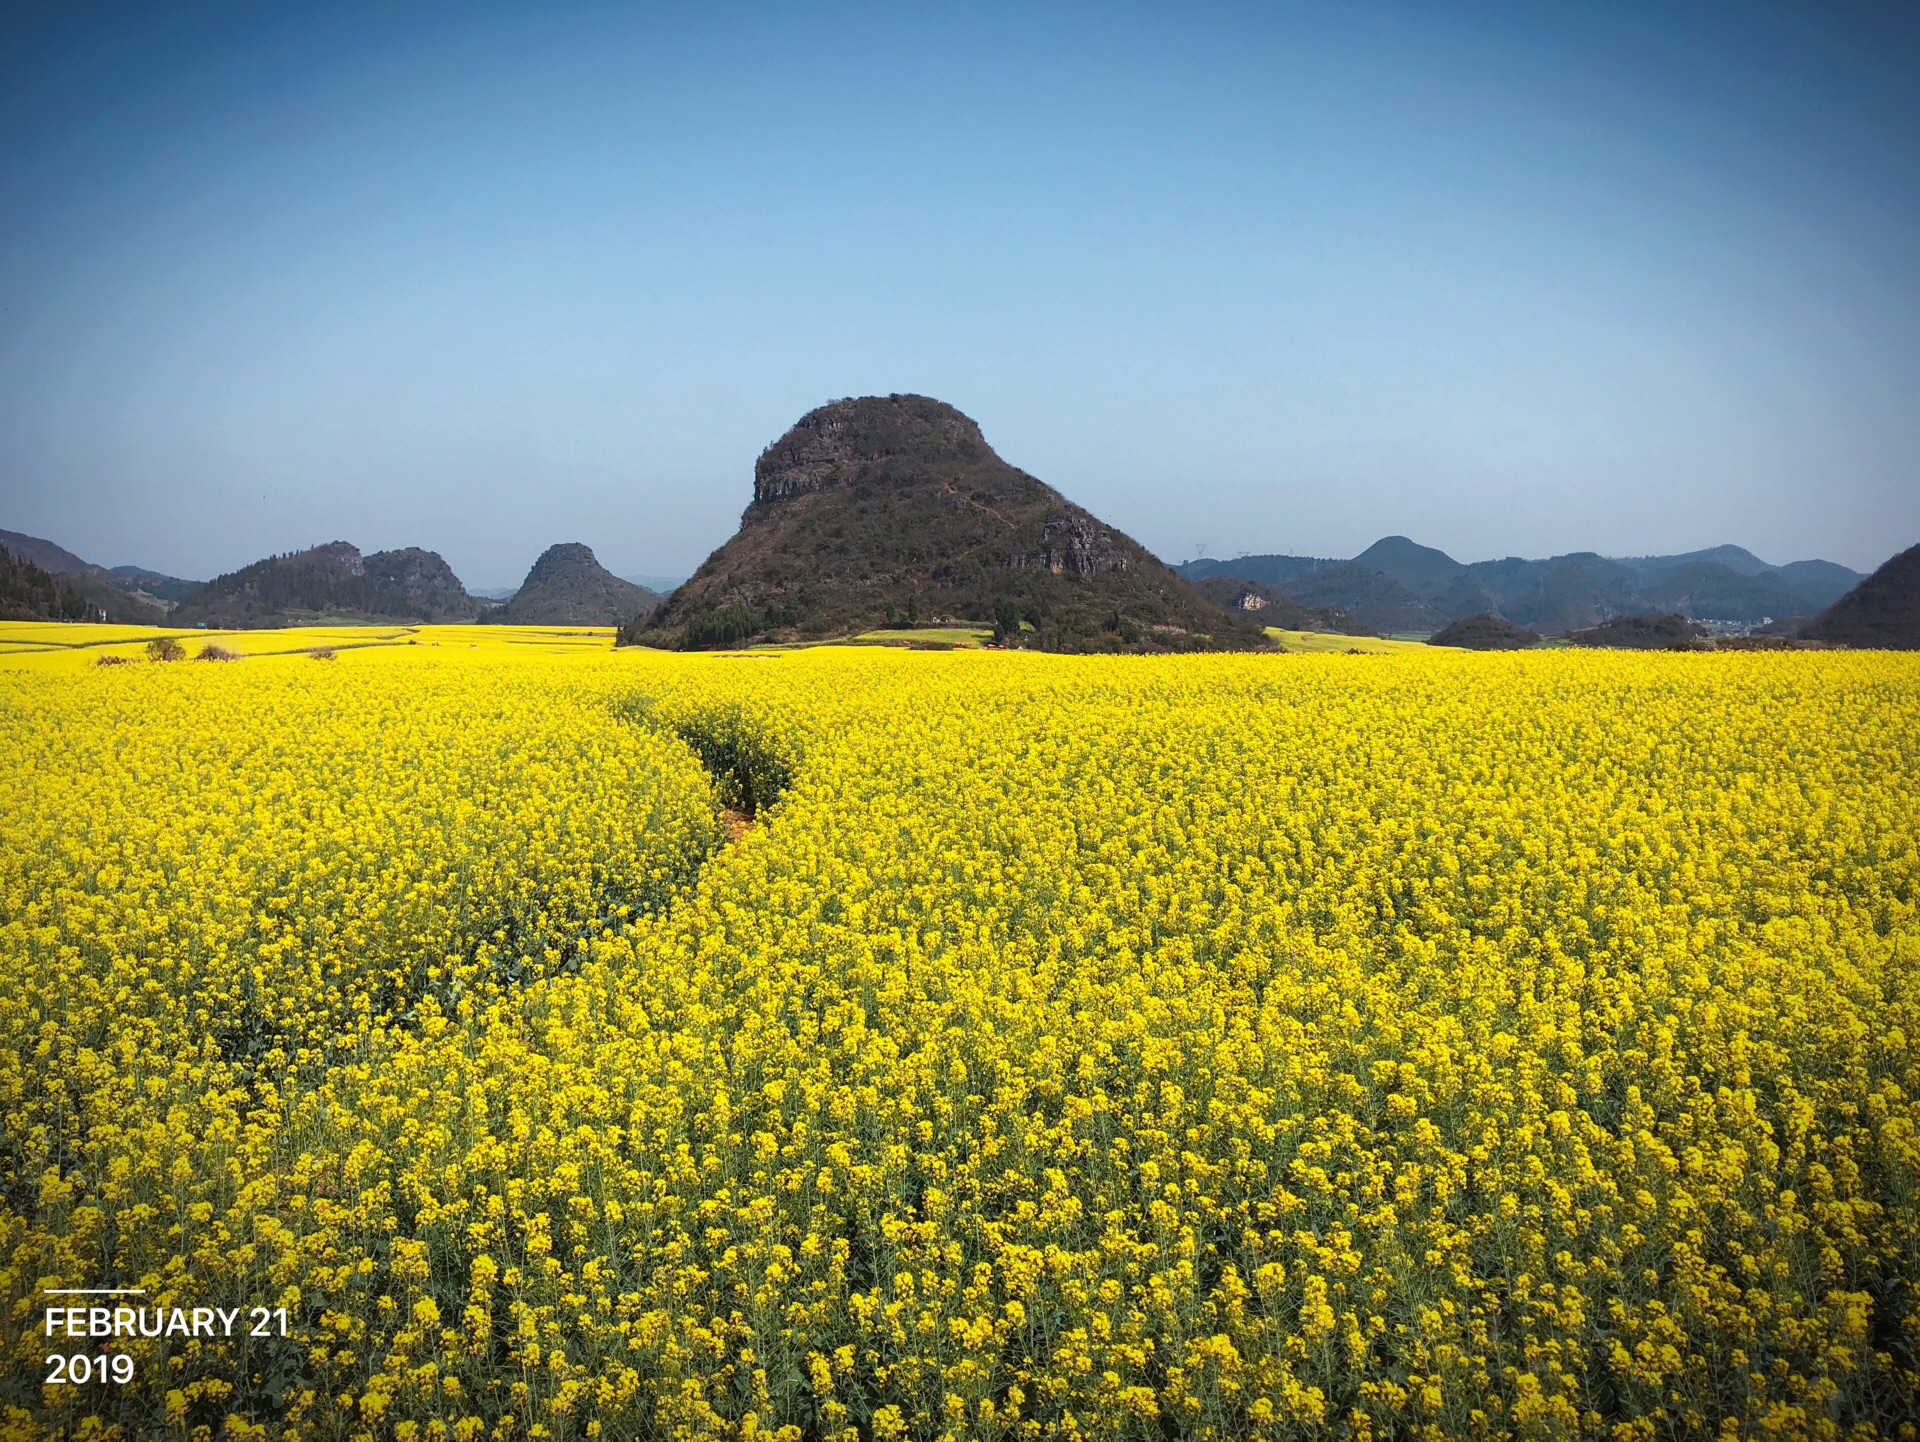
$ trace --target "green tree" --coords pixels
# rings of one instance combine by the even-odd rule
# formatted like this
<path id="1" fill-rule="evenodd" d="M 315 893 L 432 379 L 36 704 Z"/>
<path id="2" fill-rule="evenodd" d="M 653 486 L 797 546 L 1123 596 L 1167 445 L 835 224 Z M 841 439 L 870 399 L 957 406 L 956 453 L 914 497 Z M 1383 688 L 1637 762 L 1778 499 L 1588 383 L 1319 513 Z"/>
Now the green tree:
<path id="1" fill-rule="evenodd" d="M 997 597 L 994 603 L 994 640 L 999 645 L 1017 645 L 1021 637 L 1021 617 L 1019 605 L 1009 597 Z"/>

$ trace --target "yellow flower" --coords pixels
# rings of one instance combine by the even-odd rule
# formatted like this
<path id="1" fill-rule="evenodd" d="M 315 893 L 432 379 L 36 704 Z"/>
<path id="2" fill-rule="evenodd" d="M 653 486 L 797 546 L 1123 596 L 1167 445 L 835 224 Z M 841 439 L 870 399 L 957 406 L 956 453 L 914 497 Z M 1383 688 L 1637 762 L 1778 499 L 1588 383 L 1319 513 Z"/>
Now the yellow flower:
<path id="1" fill-rule="evenodd" d="M 530 648 L 540 637 L 350 650 L 319 668 L 254 632 L 246 667 L 0 665 L 0 1267 L 15 1314 L 10 1370 L 43 1377 L 38 1290 L 120 1283 L 170 1307 L 272 1303 L 260 1337 L 130 1340 L 136 1380 L 113 1395 L 130 1436 L 232 1415 L 281 1436 L 904 1436 L 924 1424 L 961 1436 L 1282 1435 L 1899 1435 L 1919 1385 L 1892 1300 L 1914 1291 L 1920 1139 L 1920 837 L 1910 799 L 1920 740 L 1920 661 L 1873 654 L 1085 658 L 810 649 L 763 660 Z M 58 1436 L 68 1417 L 44 1387 L 5 1415 L 9 1430 Z"/>

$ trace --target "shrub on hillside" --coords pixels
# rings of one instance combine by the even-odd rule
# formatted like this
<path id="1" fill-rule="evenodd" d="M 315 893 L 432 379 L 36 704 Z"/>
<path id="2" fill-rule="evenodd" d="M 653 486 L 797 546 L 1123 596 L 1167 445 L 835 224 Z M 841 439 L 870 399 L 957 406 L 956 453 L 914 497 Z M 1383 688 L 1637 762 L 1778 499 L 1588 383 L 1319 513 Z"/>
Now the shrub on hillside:
<path id="1" fill-rule="evenodd" d="M 1428 638 L 1429 645 L 1481 650 L 1500 650 L 1523 649 L 1534 645 L 1540 638 L 1536 632 L 1491 614 L 1482 613 L 1454 621 Z"/>
<path id="2" fill-rule="evenodd" d="M 1613 617 L 1591 628 L 1569 631 L 1566 638 L 1575 645 L 1629 649 L 1699 649 L 1706 635 L 1703 629 L 1678 613 L 1661 615 L 1626 615 Z"/>

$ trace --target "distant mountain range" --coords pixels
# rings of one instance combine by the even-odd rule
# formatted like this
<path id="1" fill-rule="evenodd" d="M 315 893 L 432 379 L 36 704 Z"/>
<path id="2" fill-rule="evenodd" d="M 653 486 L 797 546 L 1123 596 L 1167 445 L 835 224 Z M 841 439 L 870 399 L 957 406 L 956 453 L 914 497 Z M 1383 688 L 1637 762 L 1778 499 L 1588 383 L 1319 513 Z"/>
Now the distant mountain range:
<path id="1" fill-rule="evenodd" d="M 1821 559 L 1774 566 L 1733 544 L 1679 555 L 1608 559 L 1587 551 L 1531 561 L 1517 557 L 1467 564 L 1402 536 L 1388 536 L 1349 560 L 1278 555 L 1245 556 L 1232 560 L 1204 558 L 1176 567 L 1187 578 L 1228 577 L 1263 583 L 1305 605 L 1344 610 L 1368 628 L 1388 632 L 1436 631 L 1455 620 L 1484 613 L 1547 635 L 1591 627 L 1618 615 L 1660 613 L 1747 626 L 1819 613 L 1864 579 L 1849 568 Z"/>
<path id="2" fill-rule="evenodd" d="M 469 594 L 440 554 L 415 547 L 365 554 L 345 540 L 266 558 L 206 582 L 186 580 L 136 566 L 100 567 L 46 539 L 0 530 L 0 619 L 85 619 L 226 629 L 255 629 L 304 624 L 500 621 L 542 625 L 619 626 L 659 604 L 659 596 L 607 572 L 584 544 L 566 543 L 549 548 L 536 562 L 521 587 L 508 589 L 501 604 Z"/>
<path id="3" fill-rule="evenodd" d="M 688 575 L 629 574 L 619 578 L 663 597 L 670 594 L 688 579 Z"/>
<path id="4" fill-rule="evenodd" d="M 1062 650 L 1232 648 L 1261 644 L 1261 629 L 1436 634 L 1467 620 L 1460 644 L 1507 644 L 1521 633 L 1606 635 L 1613 619 L 1673 617 L 1709 632 L 1721 625 L 1852 646 L 1920 647 L 1920 546 L 1896 556 L 1870 578 L 1825 559 L 1774 565 L 1733 544 L 1674 555 L 1606 558 L 1590 552 L 1467 563 L 1399 535 L 1384 537 L 1351 559 L 1274 555 L 1198 559 L 1170 569 L 1134 542 L 995 455 L 969 417 L 931 398 L 899 395 L 836 402 L 810 413 L 760 457 L 741 531 L 668 595 L 609 573 L 580 542 L 550 546 L 521 585 L 484 598 L 469 593 L 438 553 L 414 547 L 364 554 L 344 540 L 269 558 L 203 583 L 131 565 L 100 567 L 45 539 L 0 529 L 0 617 L 253 628 L 309 623 L 490 621 L 539 625 L 622 625 L 624 640 L 681 647 L 736 645 L 748 640 L 822 638 L 877 626 L 952 620 L 994 624 L 1010 640 Z"/>

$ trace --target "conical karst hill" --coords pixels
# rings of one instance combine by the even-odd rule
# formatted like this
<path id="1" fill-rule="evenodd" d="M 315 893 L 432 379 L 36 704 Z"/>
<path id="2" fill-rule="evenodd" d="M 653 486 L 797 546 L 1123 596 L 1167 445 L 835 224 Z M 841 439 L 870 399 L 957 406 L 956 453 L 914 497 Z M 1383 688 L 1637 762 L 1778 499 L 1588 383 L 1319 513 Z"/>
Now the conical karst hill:
<path id="1" fill-rule="evenodd" d="M 768 640 L 820 639 L 894 624 L 1021 619 L 1025 644 L 1060 651 L 1239 649 L 1267 644 L 1261 628 L 1208 602 L 1142 546 L 996 455 L 973 420 L 943 402 L 915 394 L 840 400 L 812 411 L 762 454 L 755 467 L 754 494 L 737 532 L 656 610 L 623 632 L 625 642 L 690 649 Z"/>
<path id="2" fill-rule="evenodd" d="M 553 544 L 535 561 L 521 587 L 509 601 L 484 617 L 490 621 L 509 624 L 621 626 L 651 610 L 660 600 L 656 593 L 609 573 L 584 543 Z"/>

